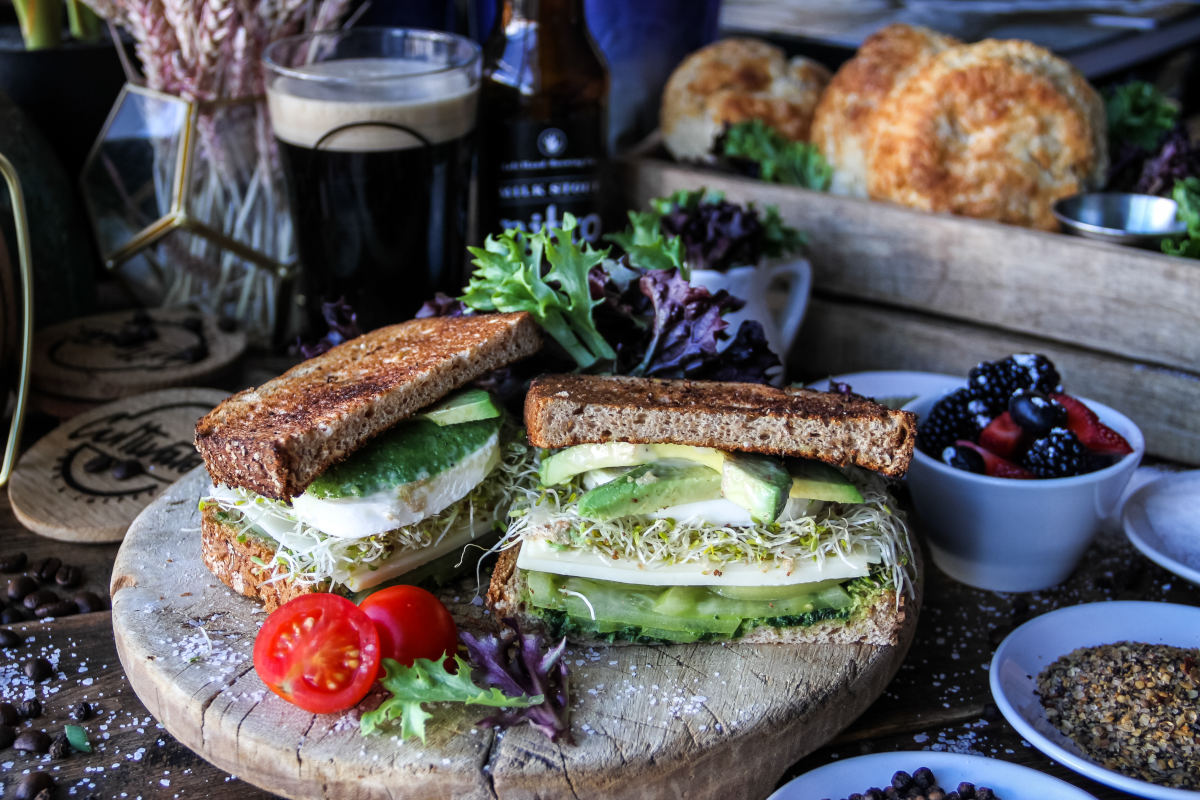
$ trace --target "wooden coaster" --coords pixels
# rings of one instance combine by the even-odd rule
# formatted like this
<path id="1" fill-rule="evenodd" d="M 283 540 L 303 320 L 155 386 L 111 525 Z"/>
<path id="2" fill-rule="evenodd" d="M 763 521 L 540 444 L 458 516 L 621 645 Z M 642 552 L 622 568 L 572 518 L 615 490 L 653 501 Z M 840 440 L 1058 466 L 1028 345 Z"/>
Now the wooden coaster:
<path id="1" fill-rule="evenodd" d="M 38 395 L 73 401 L 102 402 L 169 387 L 204 383 L 209 377 L 232 364 L 246 349 L 246 336 L 243 331 L 220 331 L 215 318 L 182 309 L 158 309 L 117 312 L 71 320 L 39 331 L 34 340 L 32 384 Z"/>
<path id="2" fill-rule="evenodd" d="M 13 512 L 24 526 L 43 536 L 64 541 L 94 543 L 120 541 L 134 518 L 170 485 L 203 462 L 193 446 L 194 423 L 229 394 L 223 390 L 191 387 L 163 390 L 113 402 L 76 416 L 40 440 L 21 457 L 10 479 L 9 496 Z"/>

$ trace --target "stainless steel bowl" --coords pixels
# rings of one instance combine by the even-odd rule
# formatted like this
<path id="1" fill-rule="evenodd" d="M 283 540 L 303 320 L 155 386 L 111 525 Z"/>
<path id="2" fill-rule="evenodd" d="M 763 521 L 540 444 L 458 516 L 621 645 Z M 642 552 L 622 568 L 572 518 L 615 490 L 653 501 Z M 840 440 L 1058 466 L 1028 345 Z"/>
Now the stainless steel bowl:
<path id="1" fill-rule="evenodd" d="M 1085 193 L 1064 198 L 1055 203 L 1052 211 L 1066 232 L 1088 238 L 1130 245 L 1158 248 L 1161 239 L 1178 237 L 1186 233 L 1186 225 L 1177 219 L 1177 203 L 1172 199 L 1151 195 L 1124 193 Z"/>

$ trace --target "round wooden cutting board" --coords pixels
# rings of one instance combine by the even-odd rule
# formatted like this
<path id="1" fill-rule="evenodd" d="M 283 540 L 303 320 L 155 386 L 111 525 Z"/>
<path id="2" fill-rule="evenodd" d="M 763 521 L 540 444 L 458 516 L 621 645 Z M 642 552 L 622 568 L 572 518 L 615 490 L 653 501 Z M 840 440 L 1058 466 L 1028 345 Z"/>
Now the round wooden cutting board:
<path id="1" fill-rule="evenodd" d="M 79 408 L 81 404 L 103 402 L 163 388 L 204 383 L 214 374 L 231 365 L 246 349 L 246 334 L 240 330 L 222 331 L 215 318 L 183 309 L 155 309 L 143 311 L 120 311 L 72 320 L 40 330 L 34 339 L 32 382 L 35 397 L 48 413 Z"/>
<path id="2" fill-rule="evenodd" d="M 112 402 L 74 416 L 34 444 L 19 460 L 13 472 L 8 489 L 13 512 L 22 525 L 44 536 L 65 541 L 95 543 L 120 541 L 134 518 L 154 499 L 202 462 L 192 443 L 196 421 L 229 395 L 220 389 L 190 387 L 152 392 Z"/>
<path id="3" fill-rule="evenodd" d="M 169 732 L 213 764 L 267 790 L 293 798 L 616 798 L 765 798 L 787 767 L 834 736 L 878 697 L 897 670 L 913 637 L 918 601 L 907 615 L 899 646 L 833 645 L 693 645 L 574 648 L 569 651 L 573 745 L 552 743 L 526 724 L 500 732 L 474 726 L 487 712 L 476 707 L 437 708 L 427 724 L 428 742 L 401 742 L 393 735 L 360 736 L 356 712 L 316 716 L 290 705 L 263 687 L 251 661 L 254 638 L 265 617 L 257 604 L 226 589 L 201 563 L 197 499 L 208 486 L 208 476 L 198 468 L 150 505 L 132 524 L 117 557 L 112 578 L 112 617 L 119 656 L 134 691 Z M 474 578 L 442 595 L 463 628 L 485 620 L 472 603 Z M 363 705 L 370 708 L 378 699 L 370 695 Z"/>

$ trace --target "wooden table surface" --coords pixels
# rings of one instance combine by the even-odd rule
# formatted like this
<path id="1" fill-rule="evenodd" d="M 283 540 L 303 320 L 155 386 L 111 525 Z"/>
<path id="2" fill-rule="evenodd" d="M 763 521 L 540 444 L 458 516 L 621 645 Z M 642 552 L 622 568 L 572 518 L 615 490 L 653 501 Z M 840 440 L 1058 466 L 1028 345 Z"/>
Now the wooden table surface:
<path id="1" fill-rule="evenodd" d="M 786 769 L 784 780 L 838 758 L 895 750 L 937 750 L 978 754 L 1023 764 L 1066 780 L 1105 800 L 1131 796 L 1086 779 L 1045 757 L 1015 733 L 991 700 L 987 668 L 995 647 L 1012 628 L 1033 616 L 1064 606 L 1100 600 L 1136 599 L 1200 605 L 1200 589 L 1146 560 L 1117 532 L 1108 532 L 1097 540 L 1070 581 L 1052 590 L 1023 594 L 1003 594 L 973 589 L 954 582 L 928 561 L 926 593 L 914 645 L 898 674 L 883 696 L 857 721 L 825 747 Z M 62 731 L 70 706 L 85 699 L 98 708 L 98 715 L 83 723 L 95 751 L 90 754 L 74 753 L 63 759 L 24 755 L 12 749 L 0 751 L 0 769 L 7 799 L 26 770 L 46 769 L 57 779 L 59 797 L 99 798 L 268 797 L 266 793 L 216 769 L 182 746 L 161 728 L 130 689 L 115 652 L 109 611 L 98 612 L 5 626 L 27 638 L 24 644 L 0 652 L 0 699 L 13 703 L 35 695 L 44 702 L 44 714 L 32 724 L 53 736 Z M 51 556 L 83 568 L 85 588 L 105 596 L 117 545 L 73 545 L 42 538 L 19 526 L 4 495 L 0 500 L 0 556 L 24 551 L 32 564 Z M 22 673 L 23 662 L 40 655 L 55 665 L 55 676 L 35 686 Z"/>

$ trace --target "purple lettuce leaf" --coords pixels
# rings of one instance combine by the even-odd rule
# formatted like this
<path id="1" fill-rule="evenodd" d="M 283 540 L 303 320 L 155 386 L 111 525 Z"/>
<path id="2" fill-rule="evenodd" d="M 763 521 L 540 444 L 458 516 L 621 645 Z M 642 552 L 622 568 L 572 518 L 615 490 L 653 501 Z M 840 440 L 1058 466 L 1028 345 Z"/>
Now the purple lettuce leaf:
<path id="1" fill-rule="evenodd" d="M 509 727 L 526 721 L 552 741 L 563 741 L 574 744 L 569 725 L 568 669 L 563 657 L 566 644 L 565 638 L 549 649 L 540 633 L 523 633 L 515 619 L 505 618 L 500 633 L 477 636 L 465 631 L 460 632 L 460 638 L 468 648 L 471 663 L 477 667 L 477 679 L 511 696 L 541 695 L 546 699 L 540 704 L 532 707 L 504 709 L 478 723 L 487 727 L 499 725 Z"/>
<path id="2" fill-rule="evenodd" d="M 739 310 L 745 303 L 722 289 L 713 295 L 705 288 L 691 285 L 675 270 L 651 270 L 642 275 L 638 282 L 640 289 L 650 300 L 653 311 L 652 324 L 640 360 L 629 374 L 666 377 L 683 377 L 694 371 L 704 362 L 715 358 L 718 354 L 718 342 L 728 337 L 725 331 L 729 324 L 721 317 L 725 312 Z"/>
<path id="3" fill-rule="evenodd" d="M 296 348 L 305 359 L 312 358 L 323 353 L 344 342 L 363 334 L 358 325 L 356 314 L 342 296 L 336 302 L 322 302 L 322 317 L 328 328 L 328 332 L 319 340 L 309 343 L 297 340 Z"/>
<path id="4" fill-rule="evenodd" d="M 769 347 L 761 322 L 746 320 L 741 323 L 732 342 L 715 357 L 699 364 L 687 377 L 697 379 L 767 384 L 781 368 L 780 357 Z"/>
<path id="5" fill-rule="evenodd" d="M 475 312 L 459 299 L 447 295 L 438 291 L 433 299 L 425 301 L 415 315 L 415 318 L 441 317 L 445 316 L 456 317 L 470 315 Z"/>
<path id="6" fill-rule="evenodd" d="M 1140 175 L 1135 188 L 1140 193 L 1169 196 L 1177 180 L 1192 177 L 1200 177 L 1200 148 L 1193 144 L 1185 129 L 1181 125 L 1172 130 L 1163 141 L 1157 151 L 1147 157 L 1143 163 Z"/>

